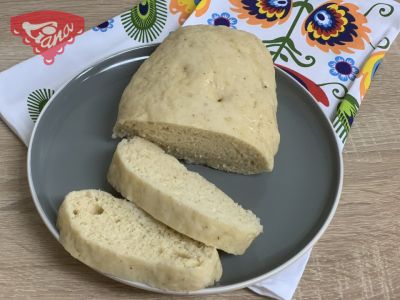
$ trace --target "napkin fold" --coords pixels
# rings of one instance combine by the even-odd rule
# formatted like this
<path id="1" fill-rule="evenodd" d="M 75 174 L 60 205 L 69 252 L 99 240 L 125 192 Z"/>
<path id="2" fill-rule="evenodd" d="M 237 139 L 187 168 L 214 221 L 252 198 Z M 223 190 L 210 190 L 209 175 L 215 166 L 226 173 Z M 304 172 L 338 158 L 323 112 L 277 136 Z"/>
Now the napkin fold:
<path id="1" fill-rule="evenodd" d="M 104 58 L 123 50 L 147 44 L 160 43 L 172 31 L 183 25 L 207 24 L 217 26 L 226 26 L 251 32 L 260 38 L 271 53 L 275 64 L 290 75 L 312 94 L 325 114 L 332 122 L 339 144 L 342 148 L 356 114 L 374 75 L 388 49 L 400 30 L 400 6 L 397 2 L 388 0 L 376 1 L 346 1 L 334 0 L 329 1 L 287 0 L 143 0 L 139 5 L 98 25 L 67 43 L 50 64 L 44 60 L 45 55 L 37 55 L 0 73 L 0 109 L 1 117 L 23 142 L 28 145 L 34 124 L 43 108 L 55 92 L 78 73 Z M 254 292 L 279 299 L 291 299 L 308 261 L 310 250 L 286 268 L 265 280 L 250 287 Z M 46 31 L 42 31 L 42 35 L 46 37 Z"/>
<path id="2" fill-rule="evenodd" d="M 308 251 L 303 255 L 295 262 L 286 267 L 284 270 L 264 280 L 249 287 L 249 289 L 253 291 L 258 294 L 270 297 L 281 300 L 285 300 L 292 299 L 293 295 L 305 269 L 311 253 L 311 251 Z"/>

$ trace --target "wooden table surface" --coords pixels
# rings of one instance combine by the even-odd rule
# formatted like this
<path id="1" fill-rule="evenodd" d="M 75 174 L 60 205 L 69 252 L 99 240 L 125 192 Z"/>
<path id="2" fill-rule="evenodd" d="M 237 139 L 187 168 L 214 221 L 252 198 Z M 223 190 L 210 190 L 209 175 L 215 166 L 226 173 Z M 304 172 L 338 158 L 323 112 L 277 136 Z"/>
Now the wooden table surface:
<path id="1" fill-rule="evenodd" d="M 296 299 L 400 299 L 400 42 L 396 41 L 386 56 L 361 107 L 344 150 L 344 165 L 345 169 L 343 193 L 337 212 L 327 231 L 314 248 L 310 261 L 294 297 Z M 158 295 L 122 285 L 91 270 L 69 256 L 47 230 L 35 209 L 29 191 L 26 172 L 26 148 L 1 120 L 0 122 L 0 299 L 18 298 L 65 299 L 179 299 L 180 297 Z M 116 1 L 90 0 L 72 1 L 32 1 L 0 0 L 0 72 L 33 55 L 30 48 L 22 44 L 20 38 L 12 36 L 8 29 L 10 17 L 35 10 L 46 9 L 60 10 L 84 16 L 87 29 L 131 7 L 135 1 L 122 0 Z M 259 299 L 263 298 L 245 289 L 223 294 L 203 297 L 201 299 Z"/>

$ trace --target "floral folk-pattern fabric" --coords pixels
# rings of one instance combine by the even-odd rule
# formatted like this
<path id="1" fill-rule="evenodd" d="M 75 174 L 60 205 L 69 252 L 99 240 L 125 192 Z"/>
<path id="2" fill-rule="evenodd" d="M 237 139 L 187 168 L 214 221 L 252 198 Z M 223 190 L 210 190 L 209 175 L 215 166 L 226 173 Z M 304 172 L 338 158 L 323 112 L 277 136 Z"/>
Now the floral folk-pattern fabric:
<path id="1" fill-rule="evenodd" d="M 400 29 L 400 4 L 390 0 L 377 1 L 333 0 L 328 1 L 290 0 L 231 0 L 219 1 L 213 0 L 203 16 L 191 15 L 184 25 L 191 25 L 203 23 L 218 26 L 226 26 L 252 32 L 261 39 L 271 54 L 275 65 L 289 74 L 313 95 L 326 115 L 331 120 L 339 141 L 343 145 L 350 131 L 350 127 L 375 73 L 390 45 L 396 37 Z"/>
<path id="2" fill-rule="evenodd" d="M 22 78 L 26 81 L 34 81 L 26 91 L 9 92 L 8 98 L 13 101 L 27 101 L 19 107 L 25 107 L 23 120 L 20 126 L 13 126 L 27 144 L 30 134 L 30 127 L 37 118 L 53 91 L 58 89 L 62 82 L 67 81 L 78 72 L 72 66 L 78 65 L 83 69 L 98 60 L 122 50 L 147 44 L 160 42 L 172 31 L 183 25 L 208 24 L 214 26 L 228 26 L 234 29 L 249 31 L 259 37 L 271 54 L 275 65 L 285 71 L 313 95 L 327 117 L 331 119 L 339 140 L 343 146 L 348 135 L 352 122 L 378 68 L 387 50 L 400 30 L 400 5 L 392 0 L 367 0 L 363 1 L 349 0 L 223 0 L 142 0 L 139 4 L 118 16 L 106 20 L 82 35 L 68 49 L 69 55 L 65 54 L 51 65 L 46 65 L 36 60 L 27 61 L 41 76 Z M 2 73 L 11 81 L 20 80 L 22 75 L 18 70 L 10 70 Z M 21 97 L 22 92 L 30 97 Z"/>

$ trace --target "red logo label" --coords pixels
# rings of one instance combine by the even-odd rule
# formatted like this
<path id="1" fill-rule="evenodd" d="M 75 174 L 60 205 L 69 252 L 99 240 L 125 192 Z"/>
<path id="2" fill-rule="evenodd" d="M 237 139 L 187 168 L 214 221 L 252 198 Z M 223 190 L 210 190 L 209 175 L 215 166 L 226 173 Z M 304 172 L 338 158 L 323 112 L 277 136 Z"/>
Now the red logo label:
<path id="1" fill-rule="evenodd" d="M 74 42 L 76 36 L 83 33 L 84 29 L 84 18 L 76 15 L 58 11 L 46 11 L 42 10 L 12 17 L 11 20 L 11 31 L 14 35 L 21 36 L 24 44 L 32 46 L 34 54 L 39 54 L 43 56 L 45 64 L 49 65 L 53 63 L 56 55 L 62 54 L 66 45 Z"/>

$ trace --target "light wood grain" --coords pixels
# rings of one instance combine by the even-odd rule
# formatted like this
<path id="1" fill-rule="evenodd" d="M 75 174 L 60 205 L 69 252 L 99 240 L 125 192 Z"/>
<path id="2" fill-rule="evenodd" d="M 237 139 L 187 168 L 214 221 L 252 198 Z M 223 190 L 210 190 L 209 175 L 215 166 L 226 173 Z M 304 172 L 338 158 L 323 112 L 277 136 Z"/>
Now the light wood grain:
<path id="1" fill-rule="evenodd" d="M 315 247 L 308 265 L 295 295 L 295 299 L 400 299 L 400 95 L 400 43 L 396 42 L 387 55 L 360 110 L 345 148 L 344 157 L 345 175 L 343 192 L 340 204 L 332 224 Z M 179 297 L 157 295 L 122 285 L 100 275 L 70 257 L 52 237 L 39 218 L 30 196 L 26 175 L 26 148 L 7 127 L 4 123 L 0 123 L 0 299 L 18 298 L 63 299 L 179 299 Z M 134 2 L 125 0 L 113 1 L 86 0 L 78 1 L 10 1 L 0 0 L 0 71 L 5 69 L 32 55 L 31 49 L 21 43 L 20 39 L 10 34 L 8 30 L 10 16 L 40 9 L 62 10 L 84 16 L 88 28 L 131 7 Z M 202 297 L 202 299 L 263 299 L 245 288 L 231 293 Z"/>

